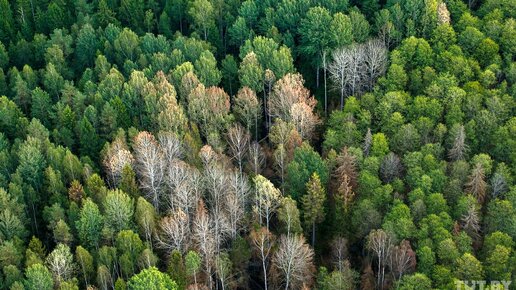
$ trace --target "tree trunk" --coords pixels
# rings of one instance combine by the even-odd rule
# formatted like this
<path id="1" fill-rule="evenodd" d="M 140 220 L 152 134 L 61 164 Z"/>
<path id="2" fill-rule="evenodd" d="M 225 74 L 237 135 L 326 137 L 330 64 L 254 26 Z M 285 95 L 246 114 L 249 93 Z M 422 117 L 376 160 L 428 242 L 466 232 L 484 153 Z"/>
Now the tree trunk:
<path id="1" fill-rule="evenodd" d="M 267 274 L 266 265 L 266 260 L 265 260 L 266 258 L 263 253 L 263 249 L 262 252 L 262 265 L 264 273 L 264 289 L 267 290 L 268 290 Z"/>
<path id="2" fill-rule="evenodd" d="M 316 231 L 315 223 L 314 221 L 312 224 L 312 246 L 315 248 Z"/>

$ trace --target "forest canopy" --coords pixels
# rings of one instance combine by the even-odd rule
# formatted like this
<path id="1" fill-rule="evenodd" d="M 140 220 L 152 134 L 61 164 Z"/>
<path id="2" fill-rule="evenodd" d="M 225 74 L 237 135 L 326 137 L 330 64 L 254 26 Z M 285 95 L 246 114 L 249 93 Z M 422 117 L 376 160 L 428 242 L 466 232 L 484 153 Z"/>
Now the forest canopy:
<path id="1" fill-rule="evenodd" d="M 122 0 L 0 0 L 0 289 L 118 289 L 405 289 L 472 289 L 481 284 L 492 289 L 516 289 L 516 209 L 516 2 L 512 0 Z"/>

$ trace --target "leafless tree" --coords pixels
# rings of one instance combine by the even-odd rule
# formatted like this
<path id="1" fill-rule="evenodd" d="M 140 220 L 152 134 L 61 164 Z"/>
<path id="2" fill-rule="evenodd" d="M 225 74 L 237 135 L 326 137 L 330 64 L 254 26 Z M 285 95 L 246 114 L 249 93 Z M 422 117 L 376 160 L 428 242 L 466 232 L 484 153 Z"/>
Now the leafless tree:
<path id="1" fill-rule="evenodd" d="M 304 80 L 300 74 L 286 74 L 285 76 L 276 82 L 268 102 L 269 114 L 272 118 L 279 118 L 286 121 L 290 121 L 292 117 L 291 114 L 291 108 L 296 103 L 305 103 L 312 109 L 316 106 L 316 100 L 312 97 L 311 97 L 308 89 L 304 87 Z"/>
<path id="2" fill-rule="evenodd" d="M 166 250 L 170 254 L 173 250 L 177 250 L 184 254 L 187 250 L 189 245 L 190 229 L 189 222 L 189 218 L 182 210 L 178 209 L 177 211 L 169 215 L 162 218 L 159 225 L 160 229 L 159 233 L 156 238 L 159 247 Z"/>
<path id="3" fill-rule="evenodd" d="M 470 193 L 477 199 L 479 203 L 483 204 L 485 197 L 487 189 L 487 184 L 485 180 L 485 176 L 484 169 L 481 163 L 477 163 L 470 176 L 467 184 L 466 185 L 466 191 Z"/>
<path id="4" fill-rule="evenodd" d="M 370 148 L 371 150 L 372 140 L 372 134 L 370 129 L 369 127 L 364 138 L 363 152 L 365 157 L 369 156 Z"/>
<path id="5" fill-rule="evenodd" d="M 386 155 L 382 161 L 380 168 L 380 171 L 382 179 L 385 183 L 389 183 L 393 181 L 395 179 L 401 176 L 401 175 L 403 168 L 400 158 L 395 154 L 391 152 L 390 153 Z"/>
<path id="6" fill-rule="evenodd" d="M 255 141 L 258 137 L 258 121 L 261 116 L 261 106 L 260 102 L 257 97 L 255 92 L 251 89 L 247 87 L 242 87 L 238 92 L 234 100 L 234 111 L 238 118 L 243 122 L 249 132 L 254 126 L 255 134 Z"/>
<path id="7" fill-rule="evenodd" d="M 58 244 L 54 250 L 48 255 L 46 259 L 46 263 L 53 275 L 57 286 L 62 282 L 72 278 L 75 270 L 75 265 L 73 262 L 73 257 L 68 246 L 63 244 Z"/>
<path id="8" fill-rule="evenodd" d="M 259 143 L 255 141 L 250 144 L 248 154 L 249 166 L 254 175 L 257 175 L 261 173 L 263 166 L 265 162 L 265 155 L 262 148 Z"/>
<path id="9" fill-rule="evenodd" d="M 230 176 L 229 181 L 229 190 L 225 197 L 225 208 L 228 219 L 231 236 L 234 239 L 240 231 L 245 214 L 246 207 L 246 202 L 250 189 L 249 185 L 247 181 L 247 177 L 241 175 L 234 171 Z"/>
<path id="10" fill-rule="evenodd" d="M 195 217 L 193 223 L 193 228 L 192 233 L 198 249 L 204 261 L 204 266 L 208 281 L 208 288 L 213 290 L 212 283 L 212 271 L 213 261 L 215 254 L 215 240 L 213 232 L 213 222 L 210 217 L 207 211 L 203 201 L 200 199 L 197 206 Z"/>
<path id="11" fill-rule="evenodd" d="M 457 131 L 453 142 L 453 147 L 448 151 L 448 155 L 449 157 L 452 161 L 463 160 L 466 156 L 467 150 L 468 152 L 468 147 L 466 143 L 465 142 L 466 137 L 465 130 L 463 125 L 460 125 L 460 126 Z"/>
<path id="12" fill-rule="evenodd" d="M 395 281 L 399 281 L 404 274 L 412 272 L 415 270 L 416 262 L 416 256 L 410 245 L 410 242 L 404 239 L 399 246 L 395 246 L 391 249 L 391 253 L 389 255 L 389 265 L 390 269 Z"/>
<path id="13" fill-rule="evenodd" d="M 133 147 L 135 151 L 137 172 L 139 176 L 140 186 L 144 189 L 147 199 L 151 201 L 157 212 L 159 213 L 160 204 L 164 172 L 164 155 L 159 145 L 152 134 L 144 131 L 140 133 L 135 137 Z"/>
<path id="14" fill-rule="evenodd" d="M 372 39 L 364 43 L 365 48 L 364 67 L 366 70 L 366 86 L 367 90 L 372 90 L 374 86 L 377 79 L 385 73 L 387 62 L 387 56 L 388 52 L 384 42 L 379 39 Z"/>
<path id="15" fill-rule="evenodd" d="M 314 252 L 305 241 L 304 237 L 300 235 L 292 235 L 289 237 L 283 235 L 280 239 L 278 248 L 273 257 L 273 264 L 278 273 L 281 280 L 279 284 L 283 284 L 286 290 L 289 289 L 300 289 L 303 285 L 307 285 L 311 284 L 312 277 L 314 269 L 313 260 Z"/>
<path id="16" fill-rule="evenodd" d="M 132 166 L 134 162 L 133 156 L 127 147 L 124 141 L 117 137 L 108 147 L 108 148 L 103 159 L 103 165 L 106 171 L 108 177 L 108 181 L 111 187 L 113 188 L 117 187 L 121 179 L 123 168 L 127 165 Z"/>
<path id="17" fill-rule="evenodd" d="M 171 132 L 160 132 L 158 136 L 159 143 L 161 147 L 164 154 L 166 167 L 171 165 L 176 159 L 181 159 L 183 155 L 183 149 L 181 141 L 178 139 L 177 135 Z"/>
<path id="18" fill-rule="evenodd" d="M 338 270 L 342 272 L 344 268 L 344 263 L 347 257 L 348 251 L 347 245 L 348 243 L 347 239 L 346 239 L 342 237 L 337 237 L 331 242 L 332 255 Z"/>
<path id="19" fill-rule="evenodd" d="M 357 43 L 352 45 L 335 50 L 333 54 L 333 62 L 329 64 L 328 69 L 330 76 L 340 93 L 341 99 L 340 103 L 342 111 L 345 95 L 354 95 L 360 91 L 362 76 L 362 72 L 364 61 L 364 51 Z"/>
<path id="20" fill-rule="evenodd" d="M 268 259 L 272 248 L 274 244 L 275 239 L 274 235 L 270 232 L 264 227 L 259 228 L 261 229 L 256 230 L 252 230 L 250 236 L 253 244 L 262 262 L 262 268 L 264 275 L 264 289 L 267 290 L 268 288 L 268 274 L 267 276 L 268 268 Z"/>
<path id="21" fill-rule="evenodd" d="M 337 157 L 336 162 L 336 168 L 334 172 L 334 176 L 339 180 L 340 185 L 346 175 L 349 179 L 349 183 L 352 188 L 356 188 L 357 182 L 357 164 L 356 157 L 350 153 L 347 147 L 344 147 L 341 152 Z"/>
<path id="22" fill-rule="evenodd" d="M 377 289 L 383 289 L 385 281 L 385 269 L 389 260 L 389 256 L 391 252 L 392 244 L 392 240 L 390 236 L 386 232 L 381 229 L 376 230 L 372 230 L 368 236 L 366 245 L 367 249 L 373 253 L 377 260 L 378 270 L 377 277 L 377 281 L 376 285 Z"/>
<path id="23" fill-rule="evenodd" d="M 507 192 L 508 190 L 508 186 L 506 178 L 500 173 L 496 171 L 491 179 L 491 193 L 494 198 L 498 197 L 498 196 Z"/>
<path id="24" fill-rule="evenodd" d="M 467 213 L 464 214 L 461 218 L 461 225 L 462 227 L 470 237 L 476 241 L 478 241 L 480 237 L 480 232 L 481 230 L 479 213 L 474 204 L 471 204 L 468 209 Z"/>
<path id="25" fill-rule="evenodd" d="M 361 94 L 366 89 L 370 89 L 374 86 L 375 80 L 385 72 L 387 60 L 387 49 L 383 41 L 377 39 L 373 39 L 361 44 L 355 44 L 335 50 L 333 54 L 333 62 L 329 64 L 328 69 L 331 78 L 336 87 L 340 91 L 341 99 L 341 110 L 343 107 L 345 95 L 352 95 Z"/>
<path id="26" fill-rule="evenodd" d="M 314 113 L 312 108 L 307 104 L 303 102 L 299 102 L 292 105 L 290 115 L 291 113 L 291 118 L 292 122 L 295 126 L 301 137 L 304 140 L 313 138 L 314 133 L 316 126 L 320 124 L 321 122 L 317 115 Z"/>
<path id="27" fill-rule="evenodd" d="M 439 24 L 449 24 L 451 20 L 449 10 L 448 10 L 445 2 L 441 2 L 438 4 L 437 11 Z M 473 0 L 469 0 L 469 3 L 473 2 L 471 1 Z M 471 10 L 471 5 L 470 8 Z"/>
<path id="28" fill-rule="evenodd" d="M 237 162 L 240 174 L 242 175 L 243 162 L 248 150 L 250 138 L 249 134 L 241 125 L 237 124 L 229 128 L 227 136 L 228 138 L 228 143 L 232 156 Z"/>
<path id="29" fill-rule="evenodd" d="M 273 156 L 281 178 L 281 190 L 283 194 L 284 192 L 284 183 L 285 171 L 287 164 L 287 156 L 285 148 L 283 144 L 279 144 L 276 150 L 274 151 Z"/>

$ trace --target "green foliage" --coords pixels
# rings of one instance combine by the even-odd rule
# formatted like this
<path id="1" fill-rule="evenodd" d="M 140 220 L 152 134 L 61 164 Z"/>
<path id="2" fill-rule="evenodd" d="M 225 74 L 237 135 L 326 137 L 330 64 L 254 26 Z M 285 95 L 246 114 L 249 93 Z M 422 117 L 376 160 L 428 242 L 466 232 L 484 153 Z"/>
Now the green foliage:
<path id="1" fill-rule="evenodd" d="M 129 279 L 127 284 L 127 288 L 133 290 L 143 290 L 147 289 L 156 290 L 174 290 L 178 289 L 176 283 L 166 274 L 161 272 L 157 269 L 153 267 L 146 269 L 142 270 L 139 274 L 135 275 Z"/>
<path id="2" fill-rule="evenodd" d="M 329 177 L 328 169 L 326 163 L 314 149 L 306 142 L 299 147 L 295 149 L 293 160 L 287 165 L 287 182 L 288 184 L 287 189 L 294 200 L 299 200 L 306 192 L 306 185 L 313 173 L 318 173 L 322 185 L 327 184 Z"/>

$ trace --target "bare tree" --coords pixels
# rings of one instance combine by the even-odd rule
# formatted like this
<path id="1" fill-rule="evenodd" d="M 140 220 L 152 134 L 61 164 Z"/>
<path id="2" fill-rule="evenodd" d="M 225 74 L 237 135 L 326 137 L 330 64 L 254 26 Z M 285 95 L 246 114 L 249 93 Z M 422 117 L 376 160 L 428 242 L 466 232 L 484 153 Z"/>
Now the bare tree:
<path id="1" fill-rule="evenodd" d="M 213 233 L 213 222 L 209 216 L 203 201 L 200 198 L 198 203 L 195 217 L 193 223 L 193 227 L 192 234 L 200 253 L 204 261 L 205 271 L 207 276 L 208 282 L 208 288 L 212 290 L 212 269 L 213 261 L 215 254 L 215 239 Z"/>
<path id="2" fill-rule="evenodd" d="M 341 110 L 343 107 L 345 95 L 352 95 L 361 94 L 365 89 L 370 90 L 374 85 L 378 77 L 384 74 L 386 68 L 387 58 L 387 49 L 383 41 L 377 39 L 373 39 L 361 44 L 355 44 L 335 50 L 333 54 L 333 62 L 329 64 L 328 69 L 331 78 L 336 87 L 340 91 L 341 101 Z"/>
<path id="3" fill-rule="evenodd" d="M 232 156 L 237 162 L 240 174 L 242 176 L 242 170 L 243 162 L 248 150 L 250 138 L 249 134 L 242 126 L 237 123 L 237 124 L 231 127 L 228 131 L 227 138 L 228 136 L 228 143 Z"/>
<path id="4" fill-rule="evenodd" d="M 258 136 L 258 121 L 261 116 L 261 106 L 260 102 L 257 98 L 256 94 L 253 90 L 248 87 L 242 87 L 238 92 L 234 99 L 234 111 L 237 116 L 241 122 L 243 122 L 249 132 L 254 126 L 255 140 L 257 140 Z"/>
<path id="5" fill-rule="evenodd" d="M 414 271 L 416 266 L 416 256 L 410 245 L 410 242 L 404 239 L 399 246 L 394 246 L 391 250 L 389 257 L 389 266 L 393 275 L 395 281 L 399 281 L 405 273 L 409 273 Z"/>
<path id="6" fill-rule="evenodd" d="M 252 142 L 249 148 L 248 154 L 249 166 L 254 175 L 257 175 L 261 173 L 263 166 L 265 162 L 265 155 L 262 148 L 259 143 L 255 141 L 256 142 Z"/>
<path id="7" fill-rule="evenodd" d="M 301 137 L 304 140 L 313 138 L 314 133 L 316 126 L 320 124 L 321 122 L 317 115 L 313 112 L 313 108 L 307 104 L 303 102 L 292 104 L 291 109 L 291 118 L 292 122 L 295 126 Z"/>
<path id="8" fill-rule="evenodd" d="M 377 289 L 383 289 L 385 281 L 385 269 L 389 260 L 389 256 L 391 252 L 392 244 L 392 240 L 390 236 L 386 232 L 381 229 L 376 230 L 372 230 L 368 236 L 366 245 L 367 249 L 373 253 L 377 260 L 377 264 L 378 268 L 376 285 Z"/>
<path id="9" fill-rule="evenodd" d="M 127 165 L 132 166 L 134 162 L 133 156 L 127 147 L 124 141 L 120 138 L 116 138 L 108 147 L 108 148 L 103 159 L 103 165 L 106 171 L 108 178 L 109 185 L 113 188 L 117 187 L 121 179 L 123 168 Z"/>
<path id="10" fill-rule="evenodd" d="M 156 238 L 159 247 L 166 250 L 170 254 L 174 250 L 179 250 L 183 255 L 187 251 L 189 244 L 190 231 L 189 222 L 189 218 L 182 210 L 178 209 L 177 211 L 169 215 L 162 218 L 159 224 L 160 229 L 159 233 Z"/>
<path id="11" fill-rule="evenodd" d="M 370 151 L 372 143 L 372 134 L 370 129 L 369 127 L 364 138 L 363 152 L 365 157 L 369 156 Z"/>
<path id="12" fill-rule="evenodd" d="M 171 165 L 176 159 L 181 159 L 183 156 L 183 147 L 181 142 L 178 138 L 177 135 L 171 132 L 160 132 L 158 136 L 159 143 L 161 147 L 164 154 L 166 167 Z"/>
<path id="13" fill-rule="evenodd" d="M 271 252 L 272 246 L 273 248 L 275 238 L 273 234 L 264 227 L 262 227 L 258 230 L 252 230 L 250 234 L 251 240 L 255 248 L 259 255 L 262 262 L 262 268 L 264 275 L 264 289 L 267 290 L 268 288 L 268 274 L 267 276 L 268 268 L 268 259 Z"/>
<path id="14" fill-rule="evenodd" d="M 303 285 L 307 285 L 311 284 L 314 269 L 313 260 L 314 252 L 305 241 L 304 237 L 300 235 L 292 235 L 289 237 L 283 235 L 280 239 L 278 248 L 273 257 L 273 264 L 278 273 L 281 280 L 279 284 L 282 284 L 286 287 L 283 289 L 300 289 Z"/>
<path id="15" fill-rule="evenodd" d="M 344 147 L 341 152 L 337 157 L 336 162 L 336 168 L 334 172 L 334 176 L 338 179 L 340 184 L 344 181 L 345 176 L 347 176 L 349 180 L 349 184 L 352 188 L 356 188 L 357 184 L 357 170 L 356 157 L 350 153 L 347 147 Z"/>
<path id="16" fill-rule="evenodd" d="M 468 182 L 466 185 L 466 191 L 470 193 L 477 199 L 479 203 L 483 204 L 485 197 L 487 189 L 487 184 L 485 180 L 485 176 L 484 169 L 481 163 L 477 163 L 475 168 L 473 169 Z"/>
<path id="17" fill-rule="evenodd" d="M 336 86 L 337 89 L 339 89 L 341 98 L 340 103 L 341 111 L 343 107 L 345 95 L 354 95 L 360 91 L 362 76 L 362 72 L 364 61 L 364 50 L 357 44 L 352 45 L 335 50 L 333 54 L 333 62 L 327 67 L 331 78 Z"/>
<path id="18" fill-rule="evenodd" d="M 164 169 L 165 165 L 163 161 L 164 159 L 163 153 L 159 145 L 152 134 L 144 131 L 140 133 L 135 137 L 133 147 L 135 151 L 137 172 L 139 176 L 140 186 L 144 189 L 147 199 L 149 199 L 159 214 L 161 195 L 161 188 L 163 183 Z"/>
<path id="19" fill-rule="evenodd" d="M 480 237 L 480 234 L 481 230 L 479 213 L 478 211 L 474 204 L 470 204 L 467 213 L 464 214 L 461 218 L 461 225 L 462 227 L 469 236 L 476 241 L 478 241 Z"/>
<path id="20" fill-rule="evenodd" d="M 246 202 L 250 189 L 249 185 L 247 181 L 247 177 L 234 172 L 230 175 L 229 182 L 229 191 L 225 197 L 225 208 L 228 219 L 231 236 L 234 239 L 240 231 L 244 217 L 245 217 Z"/>
<path id="21" fill-rule="evenodd" d="M 284 193 L 284 187 L 285 171 L 287 164 L 287 156 L 285 148 L 283 144 L 279 144 L 277 148 L 274 152 L 273 154 L 274 160 L 280 174 L 281 180 L 281 192 Z"/>
<path id="22" fill-rule="evenodd" d="M 385 73 L 387 61 L 387 57 L 388 51 L 386 47 L 384 42 L 379 39 L 372 39 L 364 43 L 365 49 L 364 66 L 366 70 L 366 86 L 367 90 L 373 90 L 376 80 Z"/>
<path id="23" fill-rule="evenodd" d="M 304 80 L 300 74 L 291 74 L 289 73 L 275 83 L 273 90 L 268 102 L 269 114 L 272 118 L 279 118 L 289 122 L 292 118 L 291 111 L 292 106 L 297 103 L 304 103 L 312 109 L 316 106 L 316 100 L 312 97 L 311 97 L 308 89 L 304 87 Z"/>
<path id="24" fill-rule="evenodd" d="M 346 238 L 340 237 L 336 237 L 331 243 L 332 255 L 338 270 L 339 270 L 341 273 L 344 269 L 346 258 L 348 254 L 348 250 L 347 246 L 348 242 Z"/>
<path id="25" fill-rule="evenodd" d="M 465 142 L 466 137 L 465 130 L 463 125 L 460 125 L 456 133 L 453 143 L 453 147 L 448 151 L 448 155 L 451 160 L 454 161 L 461 160 L 465 159 L 468 148 L 467 144 Z"/>
<path id="26" fill-rule="evenodd" d="M 71 279 L 74 273 L 75 269 L 75 265 L 73 262 L 73 257 L 68 246 L 63 244 L 58 244 L 54 250 L 48 255 L 46 259 L 46 263 L 52 273 L 57 286 L 62 282 Z"/>
<path id="27" fill-rule="evenodd" d="M 390 153 L 386 155 L 382 161 L 380 168 L 380 171 L 382 179 L 385 183 L 389 183 L 393 181 L 395 179 L 401 176 L 401 175 L 403 168 L 400 158 L 395 154 L 391 152 Z"/>

